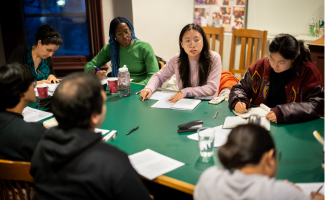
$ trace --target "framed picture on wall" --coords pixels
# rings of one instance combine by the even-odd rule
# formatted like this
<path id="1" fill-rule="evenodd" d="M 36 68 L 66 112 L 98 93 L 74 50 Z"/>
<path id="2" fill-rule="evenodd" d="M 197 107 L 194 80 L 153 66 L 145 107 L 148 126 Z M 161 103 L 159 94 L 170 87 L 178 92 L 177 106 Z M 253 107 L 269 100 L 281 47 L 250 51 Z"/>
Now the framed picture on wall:
<path id="1" fill-rule="evenodd" d="M 194 0 L 194 23 L 201 25 L 203 27 L 211 26 L 212 27 L 219 27 L 223 26 L 226 32 L 232 32 L 233 28 L 240 29 L 246 29 L 246 16 L 247 0 Z"/>

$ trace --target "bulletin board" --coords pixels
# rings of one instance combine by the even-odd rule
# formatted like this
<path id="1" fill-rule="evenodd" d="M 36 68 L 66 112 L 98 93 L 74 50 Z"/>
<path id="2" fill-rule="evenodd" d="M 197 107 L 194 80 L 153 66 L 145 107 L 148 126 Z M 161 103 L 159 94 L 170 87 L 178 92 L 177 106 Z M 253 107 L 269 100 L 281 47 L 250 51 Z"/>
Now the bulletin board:
<path id="1" fill-rule="evenodd" d="M 206 26 L 215 27 L 219 27 L 223 26 L 226 32 L 232 32 L 233 28 L 242 29 L 246 28 L 246 16 L 247 0 L 194 0 L 194 23 L 198 24 L 203 27 L 208 27 Z"/>

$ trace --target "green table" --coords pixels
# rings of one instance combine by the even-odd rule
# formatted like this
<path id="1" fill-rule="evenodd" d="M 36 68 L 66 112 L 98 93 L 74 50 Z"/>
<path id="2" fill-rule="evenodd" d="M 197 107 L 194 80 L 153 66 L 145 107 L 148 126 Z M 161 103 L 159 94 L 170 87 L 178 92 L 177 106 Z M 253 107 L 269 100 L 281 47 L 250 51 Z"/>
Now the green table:
<path id="1" fill-rule="evenodd" d="M 152 150 L 177 160 L 185 163 L 185 165 L 153 180 L 154 181 L 182 191 L 191 194 L 193 193 L 194 187 L 203 171 L 213 164 L 221 166 L 216 156 L 208 163 L 204 163 L 199 155 L 198 142 L 187 138 L 187 135 L 194 133 L 192 132 L 178 134 L 177 129 L 178 125 L 195 120 L 203 120 L 205 127 L 214 127 L 223 124 L 226 116 L 234 116 L 234 114 L 228 107 L 228 102 L 225 101 L 217 105 L 208 104 L 208 101 L 203 101 L 192 111 L 185 111 L 154 108 L 150 108 L 157 100 L 147 100 L 142 103 L 140 95 L 135 95 L 135 93 L 141 90 L 145 86 L 131 83 L 131 97 L 120 98 L 117 94 L 107 95 L 107 111 L 105 120 L 100 129 L 117 130 L 118 133 L 114 141 L 107 141 L 108 143 L 117 147 L 129 155 L 142 151 L 148 148 Z M 277 179 L 287 179 L 292 182 L 324 182 L 324 171 L 321 165 L 323 158 L 323 148 L 314 137 L 312 133 L 315 129 L 324 137 L 324 120 L 323 118 L 299 124 L 285 125 L 279 125 L 271 122 L 271 133 L 275 141 L 277 149 L 282 151 L 282 155 L 278 168 Z M 126 136 L 126 132 L 139 125 L 139 129 Z M 213 119 L 214 114 L 218 110 L 219 112 L 217 118 Z M 215 147 L 215 153 L 219 149 Z"/>

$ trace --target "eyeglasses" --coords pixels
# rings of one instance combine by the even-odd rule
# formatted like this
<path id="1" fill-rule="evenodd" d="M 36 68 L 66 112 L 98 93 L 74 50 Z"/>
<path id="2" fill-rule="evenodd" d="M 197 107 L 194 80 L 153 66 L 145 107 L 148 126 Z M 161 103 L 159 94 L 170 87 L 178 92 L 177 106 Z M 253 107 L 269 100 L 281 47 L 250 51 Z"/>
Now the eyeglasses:
<path id="1" fill-rule="evenodd" d="M 189 47 L 191 47 L 193 43 L 195 46 L 201 44 L 202 42 L 202 40 L 200 39 L 196 39 L 192 41 L 187 39 L 183 42 L 184 46 Z"/>

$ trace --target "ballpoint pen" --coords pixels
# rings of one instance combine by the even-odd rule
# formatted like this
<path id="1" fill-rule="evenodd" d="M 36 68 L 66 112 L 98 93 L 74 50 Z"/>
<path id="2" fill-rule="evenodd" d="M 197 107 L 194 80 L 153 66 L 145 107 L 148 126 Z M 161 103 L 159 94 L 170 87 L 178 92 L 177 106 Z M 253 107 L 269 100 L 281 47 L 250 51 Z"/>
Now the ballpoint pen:
<path id="1" fill-rule="evenodd" d="M 215 119 L 217 117 L 218 111 L 217 111 L 214 116 L 213 119 Z"/>
<path id="2" fill-rule="evenodd" d="M 140 127 L 138 126 L 132 129 L 133 130 L 128 131 L 126 135 L 128 135 Z"/>

